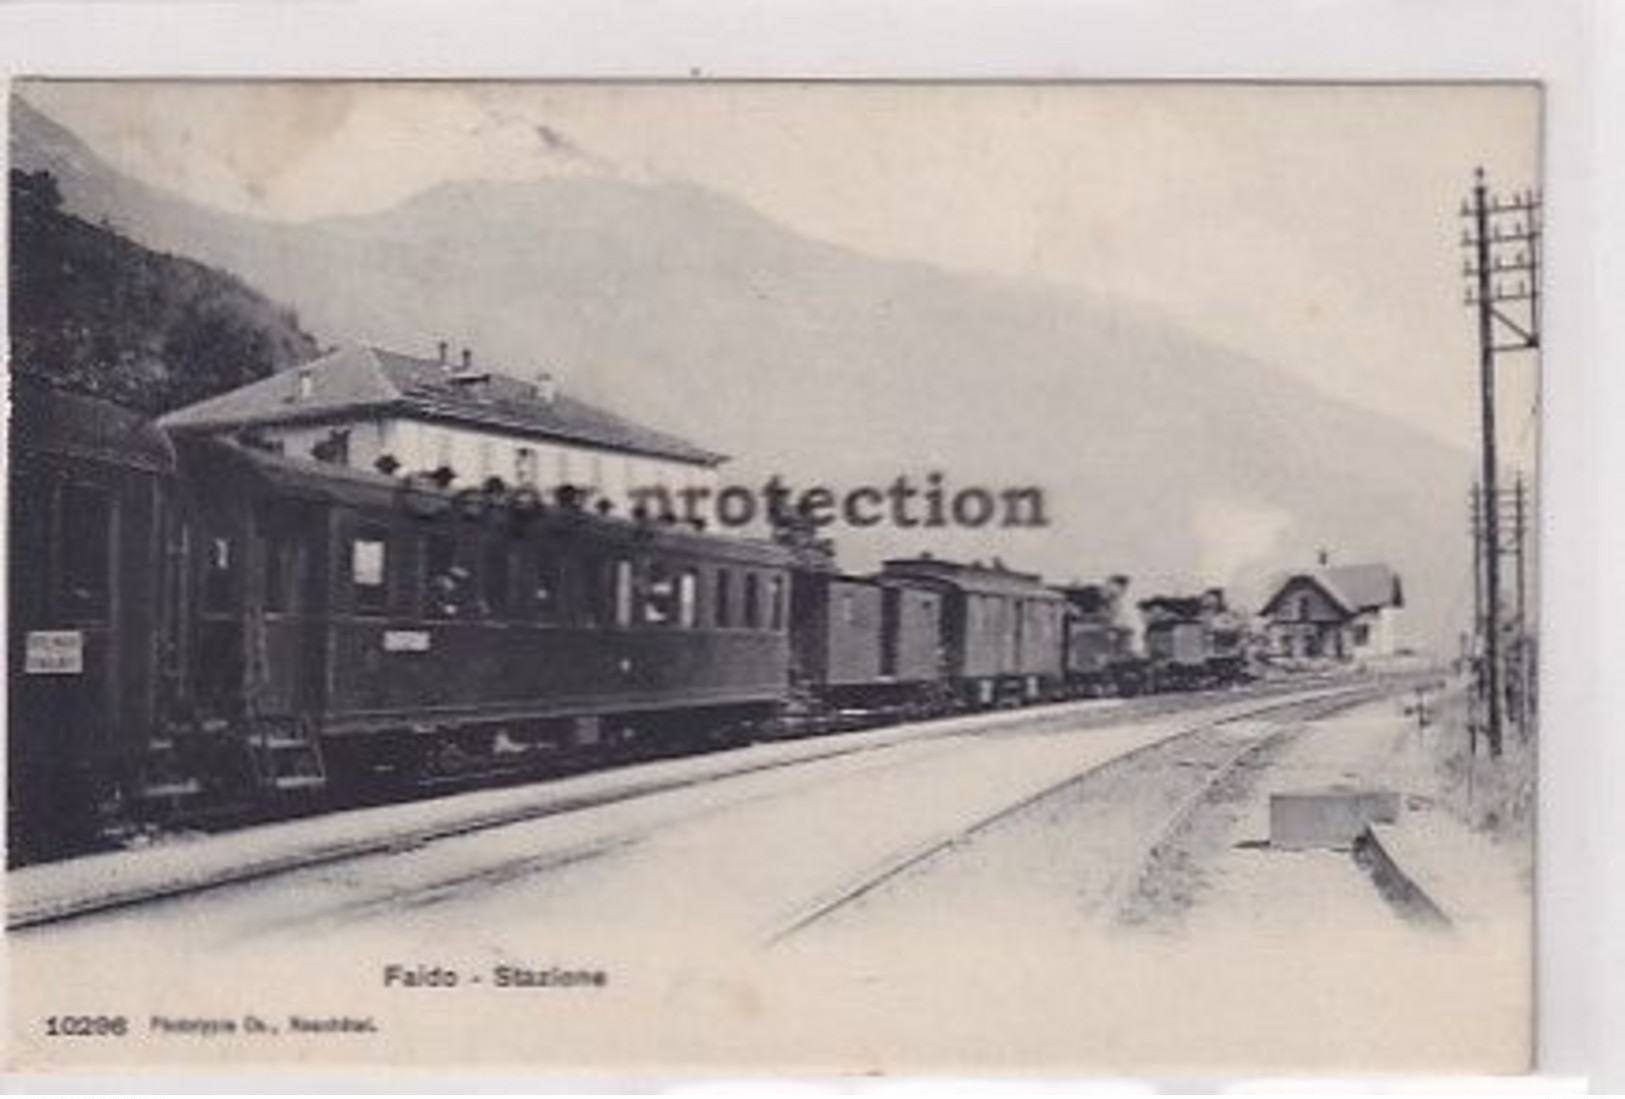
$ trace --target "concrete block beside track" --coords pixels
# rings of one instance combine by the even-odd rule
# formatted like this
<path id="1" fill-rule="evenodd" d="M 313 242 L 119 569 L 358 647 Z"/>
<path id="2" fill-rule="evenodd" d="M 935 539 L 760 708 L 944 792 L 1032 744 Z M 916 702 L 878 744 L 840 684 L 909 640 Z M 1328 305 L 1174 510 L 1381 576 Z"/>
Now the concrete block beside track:
<path id="1" fill-rule="evenodd" d="M 1290 850 L 1321 849 L 1348 849 L 1374 823 L 1391 823 L 1397 820 L 1401 808 L 1399 794 L 1391 790 L 1330 787 L 1311 790 L 1273 793 L 1270 798 L 1270 843 L 1272 847 Z"/>

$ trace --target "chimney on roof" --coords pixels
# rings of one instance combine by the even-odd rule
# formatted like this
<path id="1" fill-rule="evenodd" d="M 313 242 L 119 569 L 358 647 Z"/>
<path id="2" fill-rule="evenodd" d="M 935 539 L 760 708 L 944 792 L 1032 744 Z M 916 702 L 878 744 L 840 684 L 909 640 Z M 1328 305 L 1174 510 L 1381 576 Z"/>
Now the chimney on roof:
<path id="1" fill-rule="evenodd" d="M 297 372 L 295 384 L 294 401 L 301 402 L 310 400 L 314 392 L 314 380 L 312 372 L 308 367 L 300 367 Z"/>
<path id="2" fill-rule="evenodd" d="M 545 370 L 541 370 L 537 374 L 535 380 L 535 388 L 538 399 L 545 404 L 552 404 L 557 396 L 557 382 L 551 373 Z"/>
<path id="3" fill-rule="evenodd" d="M 461 351 L 461 369 L 465 372 L 472 371 L 472 350 L 465 346 Z"/>
<path id="4" fill-rule="evenodd" d="M 1328 550 L 1324 548 L 1320 548 L 1317 553 L 1318 565 L 1323 568 L 1328 566 L 1330 562 L 1330 554 Z"/>
<path id="5" fill-rule="evenodd" d="M 437 357 L 438 363 L 443 369 L 447 367 L 448 363 L 449 345 L 446 340 L 439 340 L 437 347 Z"/>

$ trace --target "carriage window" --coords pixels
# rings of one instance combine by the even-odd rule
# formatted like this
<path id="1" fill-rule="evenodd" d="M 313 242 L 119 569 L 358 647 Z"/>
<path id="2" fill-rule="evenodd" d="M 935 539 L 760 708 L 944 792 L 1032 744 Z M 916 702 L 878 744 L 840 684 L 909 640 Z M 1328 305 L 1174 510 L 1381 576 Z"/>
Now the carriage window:
<path id="1" fill-rule="evenodd" d="M 696 628 L 699 623 L 699 603 L 698 598 L 699 576 L 694 569 L 683 570 L 678 579 L 678 622 L 682 628 Z"/>
<path id="2" fill-rule="evenodd" d="M 233 602 L 235 569 L 235 546 L 231 537 L 221 534 L 211 534 L 205 540 L 205 573 L 203 587 L 203 602 L 206 611 L 221 612 L 229 610 Z"/>
<path id="3" fill-rule="evenodd" d="M 442 535 L 430 535 L 424 540 L 425 612 L 431 618 L 460 618 L 469 616 L 475 611 L 476 599 L 472 574 L 458 559 L 456 542 L 452 538 Z"/>
<path id="4" fill-rule="evenodd" d="M 561 616 L 588 627 L 596 627 L 605 619 L 606 604 L 605 585 L 601 582 L 594 582 L 594 566 L 589 559 L 572 554 L 561 556 Z"/>
<path id="5" fill-rule="evenodd" d="M 631 625 L 632 620 L 634 588 L 632 563 L 625 559 L 618 559 L 613 562 L 611 577 L 613 604 L 613 621 L 615 625 L 623 628 Z"/>
<path id="6" fill-rule="evenodd" d="M 63 611 L 74 618 L 103 621 L 110 613 L 111 530 L 112 514 L 111 498 L 105 491 L 88 485 L 68 484 L 63 487 L 59 504 L 59 518 Z"/>
<path id="7" fill-rule="evenodd" d="M 743 625 L 750 629 L 757 629 L 761 627 L 760 582 L 759 578 L 754 572 L 745 574 L 743 598 Z"/>
<path id="8" fill-rule="evenodd" d="M 531 615 L 538 621 L 549 622 L 557 621 L 561 614 L 561 569 L 559 560 L 551 550 L 541 549 L 533 557 L 534 570 L 530 587 L 529 599 Z"/>
<path id="9" fill-rule="evenodd" d="M 386 540 L 382 531 L 369 528 L 358 534 L 352 542 L 351 557 L 352 586 L 355 610 L 360 613 L 379 613 L 385 609 L 387 602 L 386 568 L 387 564 Z"/>
<path id="10" fill-rule="evenodd" d="M 510 567 L 509 545 L 505 539 L 499 539 L 486 545 L 481 575 L 483 600 L 479 611 L 497 617 L 506 617 L 509 611 Z"/>
<path id="11" fill-rule="evenodd" d="M 677 581 L 672 569 L 662 562 L 657 561 L 649 563 L 646 582 L 642 594 L 640 619 L 644 624 L 657 625 L 668 625 L 675 621 L 678 612 Z"/>
<path id="12" fill-rule="evenodd" d="M 731 625 L 733 574 L 725 569 L 719 569 L 716 576 L 715 604 L 713 620 L 716 627 L 727 628 Z"/>
<path id="13" fill-rule="evenodd" d="M 782 630 L 784 626 L 784 582 L 782 577 L 774 577 L 769 580 L 769 629 L 776 631 Z"/>

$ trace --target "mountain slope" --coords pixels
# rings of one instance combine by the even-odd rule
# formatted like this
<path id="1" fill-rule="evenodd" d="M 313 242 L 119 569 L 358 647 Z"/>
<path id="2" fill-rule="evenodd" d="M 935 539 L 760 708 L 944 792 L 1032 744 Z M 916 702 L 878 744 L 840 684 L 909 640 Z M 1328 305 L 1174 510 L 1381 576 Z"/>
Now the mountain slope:
<path id="1" fill-rule="evenodd" d="M 1126 571 L 1147 584 L 1239 581 L 1250 595 L 1268 572 L 1309 562 L 1322 546 L 1339 560 L 1386 559 L 1402 571 L 1421 634 L 1443 644 L 1458 630 L 1469 575 L 1459 522 L 1470 459 L 1401 424 L 1332 400 L 1291 376 L 1198 338 L 1156 313 L 1038 286 L 886 261 L 793 234 L 734 201 L 690 185 L 587 177 L 444 185 L 382 213 L 287 226 L 200 210 L 114 172 L 60 132 L 47 143 L 20 139 L 18 156 L 74 166 L 64 192 L 88 216 L 106 215 L 138 237 L 230 269 L 290 303 L 324 338 L 360 338 L 425 352 L 439 337 L 474 345 L 478 359 L 513 370 L 548 368 L 581 395 L 737 456 L 729 476 L 748 485 L 775 471 L 794 483 L 847 487 L 942 471 L 952 485 L 1042 485 L 1053 525 L 1048 531 L 836 531 L 844 562 L 860 568 L 887 554 L 919 551 L 1001 559 L 1060 578 Z"/>
<path id="2" fill-rule="evenodd" d="M 12 370 L 154 413 L 183 405 L 312 356 L 317 346 L 290 313 L 227 275 L 199 263 L 153 252 L 104 229 L 61 212 L 54 178 L 45 173 L 11 172 L 11 261 L 9 292 Z"/>

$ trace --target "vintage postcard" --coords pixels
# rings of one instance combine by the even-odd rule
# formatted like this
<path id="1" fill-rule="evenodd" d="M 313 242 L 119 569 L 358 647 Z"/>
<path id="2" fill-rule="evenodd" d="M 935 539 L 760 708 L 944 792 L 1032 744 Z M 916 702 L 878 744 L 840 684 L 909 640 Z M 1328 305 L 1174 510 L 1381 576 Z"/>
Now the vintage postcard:
<path id="1" fill-rule="evenodd" d="M 1535 764 L 1539 739 L 1538 444 L 1543 218 L 1538 84 L 30 81 L 9 87 L 8 1062 L 13 1070 L 410 1067 L 555 1073 L 1523 1073 L 1532 1063 Z"/>

